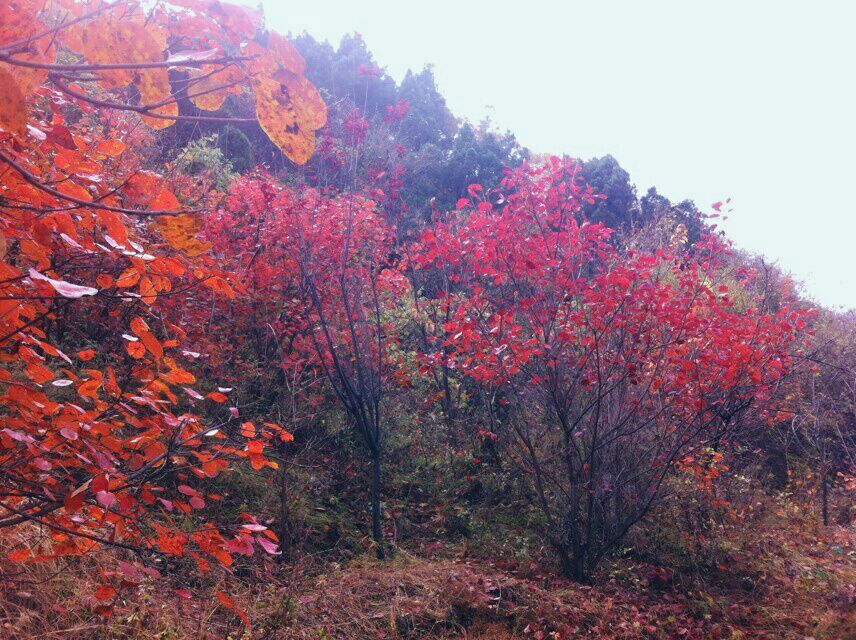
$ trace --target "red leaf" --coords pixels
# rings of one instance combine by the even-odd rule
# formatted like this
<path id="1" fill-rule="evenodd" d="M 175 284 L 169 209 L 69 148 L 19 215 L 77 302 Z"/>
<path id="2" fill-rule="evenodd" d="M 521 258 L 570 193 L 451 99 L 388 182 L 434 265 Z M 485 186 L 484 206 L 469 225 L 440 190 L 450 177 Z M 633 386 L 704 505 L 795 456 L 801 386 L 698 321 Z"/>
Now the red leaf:
<path id="1" fill-rule="evenodd" d="M 93 595 L 98 599 L 104 601 L 112 599 L 116 594 L 116 590 L 111 586 L 107 584 L 102 584 Z"/>
<path id="2" fill-rule="evenodd" d="M 216 592 L 216 596 L 223 606 L 234 611 L 244 623 L 249 626 L 249 622 L 248 618 L 244 612 L 238 608 L 230 597 L 224 593 L 218 590 Z"/>
<path id="3" fill-rule="evenodd" d="M 25 548 L 15 551 L 9 553 L 8 558 L 14 562 L 22 562 L 30 557 L 30 550 Z"/>

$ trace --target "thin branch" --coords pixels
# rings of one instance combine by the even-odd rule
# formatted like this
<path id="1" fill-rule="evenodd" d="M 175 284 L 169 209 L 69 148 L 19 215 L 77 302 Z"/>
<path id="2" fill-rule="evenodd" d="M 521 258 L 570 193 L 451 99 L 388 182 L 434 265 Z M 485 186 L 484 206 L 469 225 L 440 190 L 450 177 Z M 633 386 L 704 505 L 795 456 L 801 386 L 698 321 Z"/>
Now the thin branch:
<path id="1" fill-rule="evenodd" d="M 96 201 L 87 201 L 60 192 L 42 183 L 37 177 L 0 149 L 0 159 L 18 172 L 24 180 L 41 190 L 57 198 L 74 203 L 82 207 L 111 211 L 131 215 L 148 217 L 173 216 L 198 212 L 200 209 L 174 210 L 138 210 L 112 206 L 103 204 Z"/>

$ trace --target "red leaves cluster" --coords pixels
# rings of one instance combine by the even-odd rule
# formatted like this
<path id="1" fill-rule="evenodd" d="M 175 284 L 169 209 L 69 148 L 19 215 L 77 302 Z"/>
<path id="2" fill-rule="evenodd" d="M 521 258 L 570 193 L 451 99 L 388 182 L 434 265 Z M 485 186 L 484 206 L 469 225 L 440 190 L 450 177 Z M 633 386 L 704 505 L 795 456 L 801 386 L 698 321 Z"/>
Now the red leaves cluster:
<path id="1" fill-rule="evenodd" d="M 263 319 L 272 340 L 280 350 L 279 365 L 285 368 L 323 367 L 330 364 L 331 350 L 323 347 L 321 360 L 314 338 L 324 341 L 329 337 L 334 350 L 338 346 L 352 347 L 355 340 L 376 358 L 379 344 L 376 337 L 360 336 L 352 331 L 350 314 L 361 314 L 373 293 L 371 286 L 378 286 L 377 295 L 386 296 L 404 284 L 393 265 L 387 264 L 394 237 L 373 201 L 360 195 L 331 197 L 313 189 L 296 190 L 283 188 L 267 177 L 237 180 L 218 215 L 207 218 L 207 235 L 215 241 L 214 251 L 223 264 L 245 275 L 242 285 L 249 293 L 237 301 L 236 312 L 238 316 Z M 211 348 L 223 350 L 223 360 L 234 364 L 239 356 L 229 348 L 240 341 L 219 341 Z M 241 332 L 252 327 L 253 321 L 231 323 L 223 330 Z M 321 336 L 317 324 L 323 315 L 327 335 Z M 391 328 L 388 339 L 393 339 L 394 332 Z M 319 307 L 313 311 L 313 298 Z M 344 292 L 340 283 L 347 283 Z M 315 287 L 307 288 L 311 280 Z"/>
<path id="2" fill-rule="evenodd" d="M 778 381 L 790 362 L 787 348 L 804 323 L 803 313 L 786 309 L 769 316 L 750 308 L 743 310 L 715 286 L 724 246 L 712 238 L 697 247 L 695 256 L 678 255 L 668 248 L 649 253 L 619 252 L 609 241 L 610 229 L 580 220 L 581 204 L 597 196 L 576 178 L 577 165 L 553 158 L 552 163 L 532 170 L 520 169 L 505 179 L 503 189 L 510 194 L 499 199 L 483 194 L 478 184 L 471 187 L 472 198 L 458 202 L 459 213 L 426 232 L 413 261 L 417 269 L 439 272 L 452 284 L 439 298 L 450 312 L 437 353 L 448 352 L 446 364 L 484 383 L 503 383 L 521 375 L 529 385 L 546 384 L 545 374 L 556 384 L 570 384 L 573 379 L 584 388 L 610 385 L 603 372 L 659 394 L 680 396 L 680 404 L 690 411 L 709 409 L 732 391 L 741 396 L 756 397 Z M 613 346 L 611 338 L 625 336 Z"/>
<path id="3" fill-rule="evenodd" d="M 578 165 L 555 158 L 540 168 L 524 167 L 506 176 L 501 194 L 487 194 L 476 184 L 449 219 L 426 232 L 411 256 L 412 266 L 429 295 L 417 302 L 427 341 L 421 369 L 439 379 L 459 370 L 495 402 L 498 441 L 510 447 L 523 475 L 531 478 L 546 523 L 541 532 L 552 546 L 565 554 L 567 571 L 580 580 L 661 496 L 664 479 L 675 466 L 692 472 L 704 488 L 718 470 L 711 457 L 736 428 L 740 414 L 752 406 L 762 418 L 776 412 L 770 401 L 792 363 L 795 339 L 805 324 L 805 313 L 784 308 L 773 314 L 733 301 L 722 282 L 735 276 L 726 267 L 724 246 L 712 236 L 682 254 L 667 246 L 646 252 L 619 249 L 609 241 L 610 230 L 582 219 L 581 206 L 597 197 L 578 178 Z"/>

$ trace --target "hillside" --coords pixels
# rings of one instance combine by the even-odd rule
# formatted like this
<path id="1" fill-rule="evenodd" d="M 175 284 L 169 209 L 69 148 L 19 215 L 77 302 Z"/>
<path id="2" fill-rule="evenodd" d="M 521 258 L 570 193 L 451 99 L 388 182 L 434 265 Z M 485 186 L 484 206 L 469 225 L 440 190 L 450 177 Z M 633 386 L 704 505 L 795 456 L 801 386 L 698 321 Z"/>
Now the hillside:
<path id="1" fill-rule="evenodd" d="M 357 33 L 337 45 L 271 31 L 258 10 L 211 0 L 172 0 L 162 3 L 13 0 L 0 10 L 0 638 L 536 638 L 841 640 L 856 637 L 854 514 L 856 414 L 856 315 L 813 305 L 789 276 L 764 258 L 736 250 L 718 225 L 732 203 L 672 202 L 652 188 L 642 195 L 613 156 L 585 160 L 534 152 L 488 122 L 468 123 L 451 113 L 429 67 L 393 81 Z"/>

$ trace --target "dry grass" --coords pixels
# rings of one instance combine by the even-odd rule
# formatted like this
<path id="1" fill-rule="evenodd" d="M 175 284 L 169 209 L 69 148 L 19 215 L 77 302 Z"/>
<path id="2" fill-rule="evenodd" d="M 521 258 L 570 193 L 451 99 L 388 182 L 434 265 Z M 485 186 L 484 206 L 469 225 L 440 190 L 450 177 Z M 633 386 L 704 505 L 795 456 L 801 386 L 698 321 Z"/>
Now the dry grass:
<path id="1" fill-rule="evenodd" d="M 0 639 L 17 640 L 33 638 L 207 640 L 255 638 L 266 640 L 452 639 L 579 638 L 698 640 L 733 639 L 843 640 L 855 637 L 856 553 L 852 531 L 843 527 L 827 530 L 789 526 L 787 531 L 767 526 L 746 537 L 733 566 L 711 576 L 709 582 L 693 590 L 651 579 L 651 567 L 626 563 L 611 578 L 592 588 L 501 569 L 486 561 L 464 558 L 428 559 L 400 553 L 391 561 L 379 562 L 365 557 L 341 566 L 335 564 L 263 567 L 248 565 L 232 575 L 209 576 L 190 585 L 196 598 L 188 601 L 174 593 L 179 584 L 166 578 L 137 586 L 121 585 L 115 575 L 100 575 L 93 560 L 57 560 L 23 568 L 4 559 L 25 532 L 7 533 L 0 540 Z M 113 615 L 103 618 L 93 611 L 93 591 L 107 579 L 121 588 Z M 213 594 L 218 589 L 229 593 L 250 618 L 252 628 L 246 628 L 234 613 L 219 604 Z"/>

